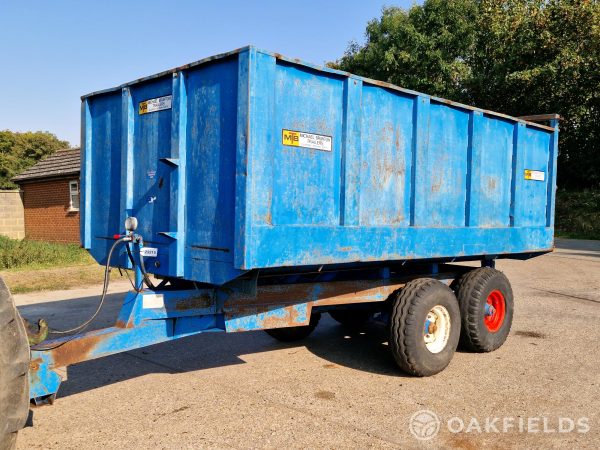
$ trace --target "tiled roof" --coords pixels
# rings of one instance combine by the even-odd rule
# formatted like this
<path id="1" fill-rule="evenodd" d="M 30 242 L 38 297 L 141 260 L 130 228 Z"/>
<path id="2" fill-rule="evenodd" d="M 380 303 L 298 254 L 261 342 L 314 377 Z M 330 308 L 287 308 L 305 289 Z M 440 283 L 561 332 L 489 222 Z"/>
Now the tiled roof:
<path id="1" fill-rule="evenodd" d="M 12 179 L 12 181 L 18 183 L 31 181 L 39 179 L 52 178 L 74 175 L 78 175 L 80 171 L 80 154 L 79 149 L 71 149 L 67 150 L 60 150 L 37 163 Z"/>

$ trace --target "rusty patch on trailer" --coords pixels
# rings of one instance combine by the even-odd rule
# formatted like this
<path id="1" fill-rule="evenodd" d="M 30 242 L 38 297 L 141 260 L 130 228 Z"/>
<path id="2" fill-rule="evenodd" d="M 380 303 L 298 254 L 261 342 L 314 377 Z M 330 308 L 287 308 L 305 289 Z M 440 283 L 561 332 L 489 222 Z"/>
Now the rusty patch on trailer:
<path id="1" fill-rule="evenodd" d="M 88 336 L 68 341 L 52 350 L 51 353 L 53 361 L 52 367 L 62 367 L 86 360 L 88 355 L 95 349 L 98 344 L 102 342 L 112 335 L 102 335 Z"/>
<path id="2" fill-rule="evenodd" d="M 270 315 L 261 321 L 262 328 L 267 329 L 277 328 L 289 326 L 297 326 L 308 325 L 310 318 L 310 307 L 307 311 L 306 317 L 306 321 L 302 320 L 303 321 L 299 320 L 299 314 L 298 309 L 293 306 L 288 306 L 282 309 L 286 310 L 286 315 L 283 317 L 279 317 Z"/>
<path id="3" fill-rule="evenodd" d="M 34 372 L 38 370 L 40 366 L 43 362 L 42 358 L 37 358 L 32 360 L 31 359 L 29 366 L 29 370 Z"/>
<path id="4" fill-rule="evenodd" d="M 268 192 L 267 207 L 267 211 L 264 219 L 266 224 L 268 225 L 272 225 L 272 209 L 273 193 L 271 188 Z"/>
<path id="5" fill-rule="evenodd" d="M 288 285 L 281 285 L 259 286 L 255 296 L 236 294 L 226 301 L 226 306 L 235 309 L 242 308 L 252 305 L 256 307 L 268 305 L 290 305 L 302 303 L 306 303 L 310 306 L 316 306 L 383 301 L 394 291 L 403 287 L 407 283 L 400 281 L 387 283 L 381 280 L 361 280 L 357 281 L 345 281 L 317 283 L 304 283 Z"/>
<path id="6" fill-rule="evenodd" d="M 115 327 L 120 328 L 133 328 L 134 326 L 134 324 L 132 320 L 130 320 L 127 322 L 124 321 L 120 319 L 118 319 L 115 324 Z"/>
<path id="7" fill-rule="evenodd" d="M 309 324 L 311 312 L 311 305 L 307 305 L 306 316 L 306 320 L 300 320 L 300 313 L 295 304 L 273 304 L 269 305 L 248 305 L 236 307 L 234 311 L 229 312 L 225 314 L 226 320 L 238 319 L 247 316 L 257 316 L 277 310 L 285 310 L 284 316 L 269 315 L 263 318 L 257 318 L 256 326 L 250 328 L 238 327 L 234 328 L 233 331 L 243 331 L 259 329 L 269 329 L 293 326 L 303 326 Z"/>
<path id="8" fill-rule="evenodd" d="M 180 311 L 184 311 L 196 309 L 200 309 L 207 308 L 213 305 L 214 302 L 212 296 L 206 294 L 198 297 L 190 298 L 177 301 L 175 306 L 175 310 Z"/>

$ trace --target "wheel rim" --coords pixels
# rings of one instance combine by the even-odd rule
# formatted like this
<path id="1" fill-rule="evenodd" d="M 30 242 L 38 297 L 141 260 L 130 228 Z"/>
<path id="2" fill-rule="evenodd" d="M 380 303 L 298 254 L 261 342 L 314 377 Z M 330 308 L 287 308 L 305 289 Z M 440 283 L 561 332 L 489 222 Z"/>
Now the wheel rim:
<path id="1" fill-rule="evenodd" d="M 489 332 L 497 332 L 501 327 L 504 321 L 506 310 L 506 305 L 504 297 L 501 291 L 495 290 L 488 295 L 485 306 L 484 323 Z"/>
<path id="2" fill-rule="evenodd" d="M 439 353 L 445 348 L 450 336 L 450 329 L 451 325 L 449 312 L 443 305 L 435 305 L 428 313 L 425 320 L 424 329 L 424 341 L 427 348 L 431 353 Z"/>

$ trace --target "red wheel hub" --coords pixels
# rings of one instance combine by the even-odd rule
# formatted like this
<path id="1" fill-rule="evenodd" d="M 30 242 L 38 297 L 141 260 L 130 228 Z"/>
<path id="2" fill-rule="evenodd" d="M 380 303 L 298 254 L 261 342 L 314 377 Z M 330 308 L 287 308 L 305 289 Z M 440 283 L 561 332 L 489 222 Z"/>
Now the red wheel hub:
<path id="1" fill-rule="evenodd" d="M 504 297 L 500 290 L 494 290 L 488 295 L 485 307 L 484 323 L 489 332 L 497 332 L 501 327 L 504 321 L 506 310 L 506 306 Z"/>

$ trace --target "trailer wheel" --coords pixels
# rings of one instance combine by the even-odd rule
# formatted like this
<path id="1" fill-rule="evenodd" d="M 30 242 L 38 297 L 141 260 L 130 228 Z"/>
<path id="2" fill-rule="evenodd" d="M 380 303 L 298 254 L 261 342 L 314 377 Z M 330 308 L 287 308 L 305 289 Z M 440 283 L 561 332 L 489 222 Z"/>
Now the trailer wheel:
<path id="1" fill-rule="evenodd" d="M 276 339 L 283 342 L 290 342 L 304 339 L 312 333 L 316 327 L 320 319 L 321 315 L 320 313 L 315 313 L 311 315 L 309 325 L 303 326 L 279 328 L 264 330 L 267 334 Z"/>
<path id="2" fill-rule="evenodd" d="M 362 310 L 335 310 L 329 311 L 329 315 L 335 320 L 343 326 L 351 329 L 359 327 L 367 322 L 373 316 L 373 312 L 368 310 Z"/>
<path id="3" fill-rule="evenodd" d="M 462 322 L 461 344 L 472 351 L 481 352 L 490 352 L 502 346 L 510 331 L 514 310 L 513 292 L 509 281 L 503 272 L 487 267 L 472 270 L 461 277 L 457 283 L 456 290 L 460 306 Z"/>
<path id="4" fill-rule="evenodd" d="M 423 278 L 410 281 L 393 299 L 390 321 L 390 346 L 394 359 L 402 370 L 409 374 L 416 376 L 430 376 L 440 372 L 449 364 L 457 347 L 460 335 L 460 314 L 458 302 L 453 292 L 445 284 L 433 279 Z"/>
<path id="5" fill-rule="evenodd" d="M 29 395 L 28 374 L 30 354 L 28 341 L 24 324 L 16 308 L 11 294 L 4 281 L 0 277 L 0 450 L 9 450 L 15 448 L 17 432 L 24 427 L 29 413 Z"/>

